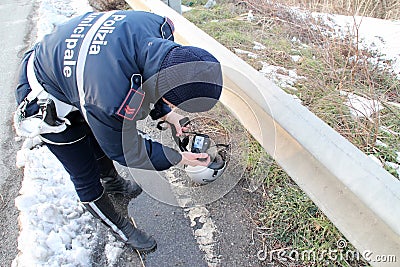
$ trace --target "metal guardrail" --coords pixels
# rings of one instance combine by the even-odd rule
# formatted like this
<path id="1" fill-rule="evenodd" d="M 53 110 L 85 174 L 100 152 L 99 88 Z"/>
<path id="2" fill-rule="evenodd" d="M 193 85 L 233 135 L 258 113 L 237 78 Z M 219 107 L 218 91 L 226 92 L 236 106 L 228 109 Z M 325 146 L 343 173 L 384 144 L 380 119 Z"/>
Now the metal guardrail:
<path id="1" fill-rule="evenodd" d="M 224 80 L 224 89 L 221 101 L 231 112 L 275 159 L 279 164 L 358 250 L 370 258 L 372 266 L 399 266 L 400 258 L 400 182 L 312 113 L 234 54 L 180 15 L 158 0 L 125 0 L 135 10 L 143 10 L 170 17 L 176 26 L 175 39 L 180 44 L 199 46 L 211 52 L 223 64 Z M 383 257 L 394 256 L 398 262 L 385 263 Z"/>

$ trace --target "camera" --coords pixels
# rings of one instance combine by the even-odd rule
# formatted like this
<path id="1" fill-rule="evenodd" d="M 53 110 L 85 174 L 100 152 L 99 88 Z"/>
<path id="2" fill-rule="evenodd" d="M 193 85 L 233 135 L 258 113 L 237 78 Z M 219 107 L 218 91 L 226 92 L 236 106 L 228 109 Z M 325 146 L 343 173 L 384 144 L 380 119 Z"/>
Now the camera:
<path id="1" fill-rule="evenodd" d="M 191 152 L 194 153 L 206 153 L 207 151 L 210 147 L 210 139 L 208 135 L 204 134 L 196 134 L 193 139 L 192 143 Z"/>

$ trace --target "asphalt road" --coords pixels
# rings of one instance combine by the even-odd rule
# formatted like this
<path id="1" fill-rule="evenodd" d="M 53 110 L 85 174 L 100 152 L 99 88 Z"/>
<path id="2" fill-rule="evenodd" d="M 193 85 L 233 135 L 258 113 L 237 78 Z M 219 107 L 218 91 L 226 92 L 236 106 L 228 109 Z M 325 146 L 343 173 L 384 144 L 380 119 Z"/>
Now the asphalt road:
<path id="1" fill-rule="evenodd" d="M 158 240 L 158 247 L 156 251 L 143 256 L 145 266 L 259 266 L 263 265 L 256 256 L 260 246 L 254 239 L 254 224 L 251 219 L 252 209 L 260 194 L 244 191 L 240 182 L 232 191 L 217 201 L 194 209 L 185 209 L 163 203 L 144 193 L 136 199 L 130 202 L 117 198 L 113 201 L 117 203 L 118 208 L 133 216 L 139 227 L 152 234 Z M 12 114 L 15 108 L 14 91 L 18 64 L 23 52 L 30 46 L 33 39 L 35 20 L 35 1 L 23 0 L 2 0 L 0 7 L 0 43 L 2 51 L 0 55 L 0 83 L 2 95 L 0 102 L 0 136 L 1 140 L 0 189 L 0 248 L 0 266 L 10 266 L 17 253 L 17 246 L 18 226 L 17 219 L 18 213 L 14 206 L 14 200 L 18 193 L 23 173 L 15 167 L 15 157 L 20 145 L 16 140 L 12 127 Z M 115 266 L 140 266 L 140 262 L 136 253 L 130 249 L 126 249 Z M 105 266 L 106 261 L 104 257 L 104 241 L 99 241 L 99 247 L 97 253 L 93 257 L 93 266 Z"/>
<path id="2" fill-rule="evenodd" d="M 0 49 L 2 49 L 0 56 L 0 90 L 1 94 L 0 103 L 0 153 L 1 157 L 0 170 L 0 260 L 0 266 L 10 266 L 17 253 L 17 248 L 18 226 L 17 220 L 18 214 L 14 204 L 14 200 L 18 193 L 20 186 L 22 175 L 21 171 L 16 168 L 15 159 L 19 144 L 15 142 L 14 133 L 12 127 L 12 115 L 15 109 L 14 89 L 16 84 L 16 73 L 21 55 L 29 44 L 30 36 L 32 32 L 30 28 L 33 9 L 33 1 L 25 0 L 2 0 L 0 4 Z"/>

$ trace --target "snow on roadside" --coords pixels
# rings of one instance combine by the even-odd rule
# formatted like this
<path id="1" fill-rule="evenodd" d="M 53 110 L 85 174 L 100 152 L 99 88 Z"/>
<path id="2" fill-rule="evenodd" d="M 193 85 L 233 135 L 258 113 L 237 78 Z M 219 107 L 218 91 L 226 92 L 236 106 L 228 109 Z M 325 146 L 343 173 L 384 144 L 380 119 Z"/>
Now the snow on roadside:
<path id="1" fill-rule="evenodd" d="M 62 165 L 46 147 L 40 145 L 40 140 L 26 139 L 17 155 L 16 163 L 19 168 L 24 167 L 24 177 L 20 191 L 20 195 L 14 200 L 19 212 L 19 219 L 20 233 L 18 239 L 18 248 L 20 252 L 13 262 L 13 266 L 89 266 L 94 239 L 94 230 L 95 222 L 89 213 L 85 212 L 80 204 L 72 183 Z"/>
<path id="2" fill-rule="evenodd" d="M 93 10 L 90 6 L 87 1 L 73 0 L 39 0 L 40 4 L 38 11 L 37 32 L 37 41 L 42 40 L 43 36 L 49 33 L 53 30 L 55 26 L 60 24 L 64 22 L 73 16 L 80 15 Z"/>
<path id="3" fill-rule="evenodd" d="M 19 253 L 12 263 L 12 267 L 39 266 L 92 266 L 92 255 L 99 237 L 96 229 L 98 224 L 89 213 L 84 210 L 80 203 L 68 174 L 61 164 L 45 146 L 41 146 L 39 138 L 25 140 L 21 148 L 17 153 L 16 164 L 18 168 L 24 168 L 24 176 L 19 194 L 14 203 L 19 211 L 19 223 L 20 231 L 18 239 L 18 247 Z M 64 22 L 73 16 L 82 14 L 92 10 L 86 1 L 74 0 L 42 0 L 38 9 L 37 32 L 37 42 L 45 35 L 50 33 L 56 25 Z M 116 241 L 107 243 L 105 250 L 107 261 L 111 265 L 115 262 L 122 250 L 120 248 L 122 243 Z"/>

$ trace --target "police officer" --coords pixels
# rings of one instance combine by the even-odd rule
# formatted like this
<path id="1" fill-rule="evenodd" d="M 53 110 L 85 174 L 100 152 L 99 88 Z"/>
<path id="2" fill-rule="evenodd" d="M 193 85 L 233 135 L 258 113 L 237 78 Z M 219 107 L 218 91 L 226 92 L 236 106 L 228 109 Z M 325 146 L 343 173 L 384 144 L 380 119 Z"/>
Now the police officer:
<path id="1" fill-rule="evenodd" d="M 171 109 L 178 107 L 189 112 L 200 112 L 209 110 L 215 105 L 220 96 L 222 88 L 222 77 L 219 62 L 208 52 L 200 48 L 179 45 L 173 41 L 173 24 L 169 19 L 151 13 L 135 11 L 112 11 L 103 13 L 92 12 L 72 19 L 58 27 L 24 55 L 16 95 L 18 104 L 16 130 L 24 133 L 24 121 L 39 121 L 38 127 L 29 134 L 37 133 L 50 150 L 61 162 L 70 176 L 80 200 L 91 214 L 103 222 L 127 244 L 140 251 L 152 250 L 156 245 L 154 238 L 134 226 L 115 210 L 107 194 L 121 193 L 134 198 L 143 191 L 134 181 L 123 179 L 115 169 L 113 161 L 129 167 L 161 171 L 179 163 L 194 166 L 206 166 L 211 162 L 208 155 L 177 151 L 145 137 L 136 127 L 136 122 L 150 115 L 153 120 L 165 120 L 175 127 L 178 135 L 182 135 L 181 116 Z"/>

